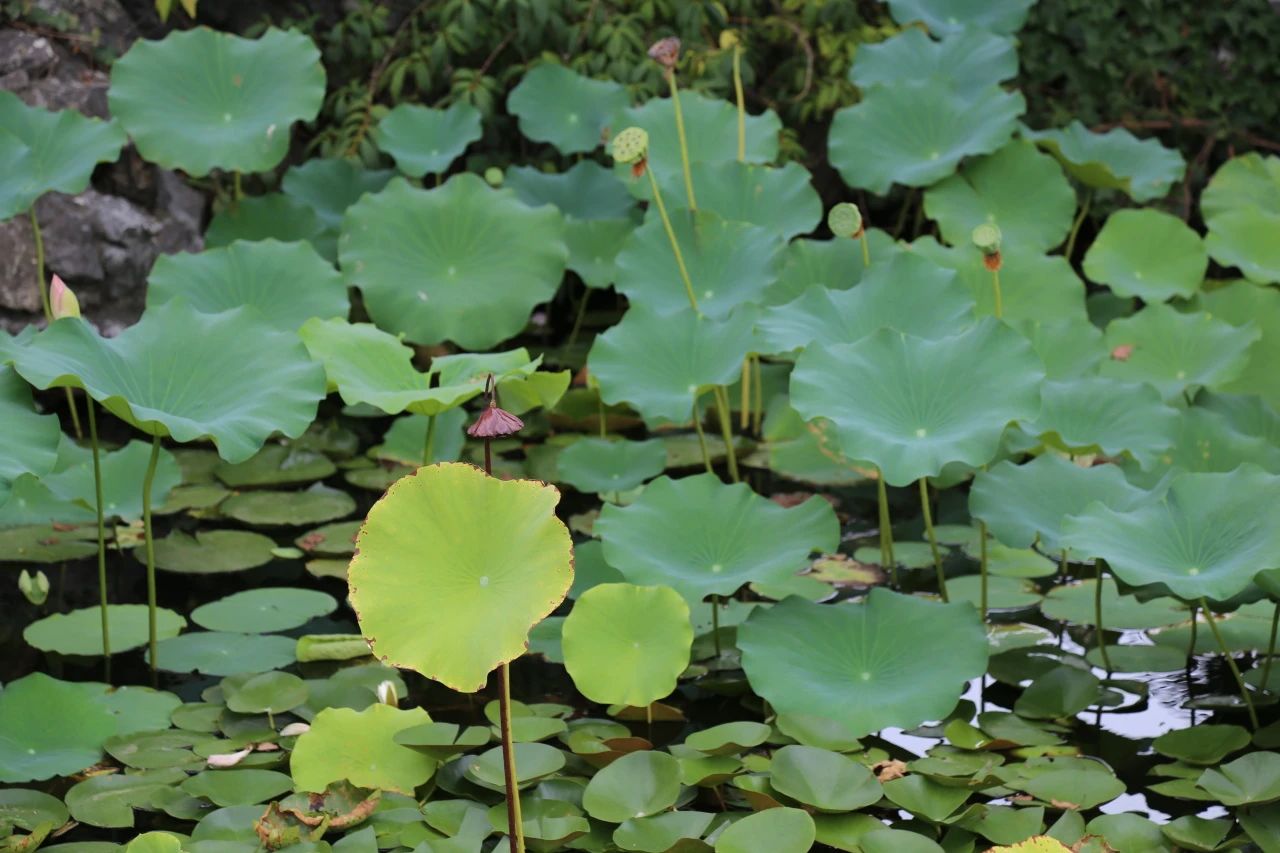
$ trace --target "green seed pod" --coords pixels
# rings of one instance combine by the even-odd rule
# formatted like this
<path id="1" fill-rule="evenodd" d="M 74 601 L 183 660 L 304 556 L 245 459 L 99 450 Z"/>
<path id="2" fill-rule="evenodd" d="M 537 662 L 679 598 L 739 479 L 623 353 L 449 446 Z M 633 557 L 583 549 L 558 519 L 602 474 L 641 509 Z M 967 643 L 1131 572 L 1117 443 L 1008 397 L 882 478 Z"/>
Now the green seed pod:
<path id="1" fill-rule="evenodd" d="M 992 223 L 984 223 L 975 227 L 972 232 L 971 237 L 973 244 L 986 255 L 994 255 L 1000 252 L 1002 236 L 1000 229 Z"/>
<path id="2" fill-rule="evenodd" d="M 863 220 L 859 208 L 854 203 L 842 202 L 833 206 L 828 213 L 827 223 L 832 233 L 837 237 L 856 237 L 860 235 L 863 229 Z"/>
<path id="3" fill-rule="evenodd" d="M 625 129 L 616 135 L 611 143 L 611 154 L 616 162 L 625 163 L 633 163 L 644 157 L 648 148 L 648 133 L 641 128 L 632 126 Z"/>
<path id="4" fill-rule="evenodd" d="M 495 166 L 489 166 L 484 173 L 484 178 L 487 183 L 494 187 L 499 187 L 503 184 L 504 178 L 504 174 L 502 170 Z"/>

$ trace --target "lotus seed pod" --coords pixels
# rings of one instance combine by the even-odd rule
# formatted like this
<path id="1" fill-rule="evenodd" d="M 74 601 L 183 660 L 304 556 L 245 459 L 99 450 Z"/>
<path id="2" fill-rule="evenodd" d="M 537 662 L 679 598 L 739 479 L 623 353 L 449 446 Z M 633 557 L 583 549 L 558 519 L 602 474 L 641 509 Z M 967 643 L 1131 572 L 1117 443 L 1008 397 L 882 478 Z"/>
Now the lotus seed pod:
<path id="1" fill-rule="evenodd" d="M 78 300 L 74 293 L 59 276 L 53 275 L 50 286 L 50 307 L 54 320 L 69 317 L 80 317 L 81 313 Z"/>
<path id="2" fill-rule="evenodd" d="M 741 45 L 741 40 L 736 30 L 724 30 L 720 33 L 719 40 L 719 45 L 722 50 L 729 49 Z"/>
<path id="3" fill-rule="evenodd" d="M 378 699 L 380 703 L 394 707 L 398 707 L 399 701 L 394 683 L 388 680 L 384 680 L 377 685 L 376 692 Z"/>
<path id="4" fill-rule="evenodd" d="M 617 134 L 611 144 L 611 153 L 615 161 L 622 163 L 633 163 L 643 158 L 647 152 L 648 144 L 648 134 L 643 128 L 629 127 Z"/>
<path id="5" fill-rule="evenodd" d="M 668 71 L 672 71 L 678 63 L 681 45 L 679 37 L 670 36 L 662 39 L 651 45 L 648 51 L 649 57 L 656 61 Z"/>
<path id="6" fill-rule="evenodd" d="M 30 603 L 37 606 L 44 604 L 48 597 L 50 587 L 48 579 L 43 571 L 36 571 L 35 575 L 31 575 L 24 569 L 18 579 L 18 588 Z"/>
<path id="7" fill-rule="evenodd" d="M 499 187 L 503 184 L 504 178 L 504 174 L 502 170 L 495 166 L 489 166 L 484 173 L 484 178 L 487 183 L 494 187 Z"/>
<path id="8" fill-rule="evenodd" d="M 998 226 L 990 223 L 983 223 L 973 229 L 971 237 L 973 244 L 986 255 L 998 254 L 1000 250 L 1002 235 Z"/>
<path id="9" fill-rule="evenodd" d="M 854 203 L 842 202 L 833 206 L 828 213 L 827 222 L 830 229 L 835 237 L 859 237 L 863 230 L 863 221 L 859 208 Z"/>

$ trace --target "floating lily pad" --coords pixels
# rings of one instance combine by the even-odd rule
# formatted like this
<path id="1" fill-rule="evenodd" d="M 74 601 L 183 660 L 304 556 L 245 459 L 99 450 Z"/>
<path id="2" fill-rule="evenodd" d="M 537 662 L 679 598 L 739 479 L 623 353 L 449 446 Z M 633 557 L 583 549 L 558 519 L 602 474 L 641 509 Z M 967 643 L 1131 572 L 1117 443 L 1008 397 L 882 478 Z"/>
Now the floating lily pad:
<path id="1" fill-rule="evenodd" d="M 354 541 L 362 521 L 342 521 L 322 526 L 299 537 L 295 542 L 298 548 L 306 552 L 322 555 L 349 555 L 354 553 Z"/>
<path id="2" fill-rule="evenodd" d="M 678 761 L 667 753 L 649 750 L 641 750 L 624 755 L 597 773 L 591 780 L 582 795 L 583 808 L 593 817 L 600 820 L 616 823 L 665 811 L 674 805 L 680 792 L 680 770 Z"/>
<path id="3" fill-rule="evenodd" d="M 770 785 L 779 792 L 820 812 L 841 813 L 862 809 L 879 801 L 884 793 L 875 776 L 862 765 L 852 759 L 833 751 L 802 745 L 787 745 L 773 754 L 770 766 Z"/>
<path id="4" fill-rule="evenodd" d="M 8 683 L 0 694 L 0 783 L 20 783 L 71 775 L 95 763 L 102 756 L 102 744 L 116 731 L 115 719 L 105 705 L 98 702 L 81 685 L 60 681 L 38 672 Z"/>
<path id="5" fill-rule="evenodd" d="M 889 5 L 894 20 L 904 25 L 917 21 L 923 22 L 932 32 L 941 35 L 957 32 L 969 27 L 1004 34 L 1013 34 L 1021 28 L 1035 0 L 996 0 L 990 3 L 983 0 L 890 0 Z"/>
<path id="6" fill-rule="evenodd" d="M 816 833 L 814 819 L 802 809 L 779 807 L 753 813 L 732 824 L 716 838 L 715 853 L 751 853 L 766 848 L 773 853 L 804 853 L 812 848 Z"/>
<path id="7" fill-rule="evenodd" d="M 215 530 L 197 531 L 194 535 L 176 530 L 154 542 L 155 565 L 160 569 L 187 574 L 210 574 L 243 570 L 266 564 L 273 559 L 274 541 L 263 535 L 240 530 Z M 143 558 L 138 549 L 133 552 L 136 557 Z"/>
<path id="8" fill-rule="evenodd" d="M 715 815 L 704 812 L 679 810 L 643 818 L 632 818 L 625 821 L 614 831 L 613 840 L 622 850 L 646 853 L 665 853 L 701 839 L 711 826 Z"/>
<path id="9" fill-rule="evenodd" d="M 248 459 L 235 463 L 222 462 L 216 466 L 215 473 L 219 480 L 234 489 L 307 483 L 326 478 L 337 470 L 333 462 L 320 453 L 295 447 L 273 444 L 265 447 Z"/>
<path id="10" fill-rule="evenodd" d="M 629 106 L 630 100 L 625 87 L 614 81 L 591 79 L 554 62 L 542 62 L 526 72 L 507 97 L 507 110 L 517 117 L 522 134 L 532 140 L 550 143 L 564 154 L 593 151 L 609 134 L 614 117 Z"/>
<path id="11" fill-rule="evenodd" d="M 415 178 L 446 172 L 455 159 L 461 155 L 469 144 L 479 139 L 482 133 L 480 112 L 467 101 L 458 101 L 446 109 L 434 109 L 414 104 L 401 103 L 383 116 L 374 131 L 374 138 L 378 147 L 393 157 L 399 170 Z"/>
<path id="12" fill-rule="evenodd" d="M 940 40 L 933 40 L 921 29 L 909 28 L 880 43 L 859 45 L 849 74 L 850 80 L 861 88 L 877 85 L 897 86 L 904 82 L 922 82 L 944 77 L 962 96 L 975 96 L 991 86 L 1015 77 L 1018 72 L 1017 50 L 1013 40 L 980 28 L 967 29 L 951 33 Z"/>
<path id="13" fill-rule="evenodd" d="M 151 162 L 201 177 L 216 168 L 246 172 L 264 171 L 275 167 L 288 151 L 293 121 L 310 121 L 319 111 L 324 95 L 325 75 L 315 43 L 302 32 L 270 28 L 255 41 L 205 27 L 174 31 L 159 41 L 140 39 L 113 65 L 108 96 L 111 112 L 125 127 L 142 156 Z"/>
<path id="14" fill-rule="evenodd" d="M 17 374 L 7 367 L 0 366 L 0 418 L 5 424 L 6 441 L 0 443 L 0 505 L 4 504 L 9 496 L 13 480 L 24 473 L 42 476 L 50 472 L 56 463 L 61 434 L 58 419 L 53 415 L 40 415 L 33 408 L 30 388 Z"/>
<path id="15" fill-rule="evenodd" d="M 712 211 L 727 221 L 748 223 L 763 227 L 772 235 L 780 236 L 785 240 L 814 230 L 822 218 L 822 202 L 813 186 L 810 172 L 794 160 L 778 167 L 724 160 L 720 162 L 698 164 L 691 170 L 699 211 Z M 661 188 L 665 199 L 681 199 L 684 193 L 683 174 L 669 174 Z M 678 212 L 673 219 L 678 223 L 682 218 Z"/>
<path id="16" fill-rule="evenodd" d="M 1036 590 L 1034 583 L 1020 578 L 991 574 L 987 579 L 986 606 L 992 610 L 1012 611 L 1033 608 L 1040 602 L 1041 596 Z M 951 601 L 966 601 L 977 607 L 981 607 L 982 597 L 981 586 L 982 578 L 977 575 L 967 575 L 962 577 L 949 579 L 947 583 L 948 596 Z"/>
<path id="17" fill-rule="evenodd" d="M 1182 156 L 1175 150 L 1164 147 L 1157 139 L 1139 139 L 1123 128 L 1115 128 L 1105 133 L 1090 132 L 1081 121 L 1075 120 L 1067 128 L 1033 131 L 1023 128 L 1022 134 L 1055 155 L 1075 179 L 1090 187 L 1122 190 L 1137 202 L 1146 202 L 1165 196 L 1173 183 L 1182 180 L 1185 166 Z"/>
<path id="18" fill-rule="evenodd" d="M 188 776 L 183 770 L 175 768 L 163 768 L 159 770 L 136 774 L 119 774 L 92 776 L 72 786 L 66 793 L 67 808 L 74 819 L 88 825 L 107 828 L 132 828 L 135 824 L 134 809 L 149 807 L 153 798 L 162 791 L 185 780 Z"/>
<path id="19" fill-rule="evenodd" d="M 1274 239 L 1275 229 L 1280 226 L 1280 204 L 1277 200 L 1277 191 L 1280 187 L 1280 158 L 1252 153 L 1231 159 L 1215 173 L 1201 197 L 1201 210 L 1208 228 L 1206 243 L 1209 252 L 1221 265 L 1238 267 L 1248 279 L 1263 283 L 1280 282 L 1280 252 Z"/>
<path id="20" fill-rule="evenodd" d="M 429 780 L 439 762 L 429 756 L 394 741 L 396 734 L 411 727 L 430 723 L 429 714 L 420 708 L 403 710 L 380 703 L 375 703 L 361 712 L 345 708 L 326 708 L 315 717 L 309 730 L 299 737 L 292 752 L 290 766 L 294 781 L 299 791 L 320 792 L 334 782 L 347 781 L 359 787 L 376 788 L 412 795 L 415 788 Z"/>
<path id="21" fill-rule="evenodd" d="M 1128 454 L 1144 469 L 1152 467 L 1162 453 L 1173 446 L 1179 422 L 1179 411 L 1164 403 L 1156 389 L 1144 383 L 1134 383 L 1101 377 L 1046 382 L 1042 388 L 1043 407 L 1037 418 L 1024 424 L 1023 429 L 1048 447 L 1075 455 L 1103 454 L 1114 457 Z"/>
<path id="22" fill-rule="evenodd" d="M 142 517 L 142 487 L 151 447 L 147 442 L 132 441 L 120 450 L 99 453 L 103 494 L 104 517 L 135 521 Z M 64 437 L 59 446 L 57 464 L 54 472 L 41 479 L 52 493 L 65 500 L 78 502 L 88 507 L 94 507 L 96 503 L 92 451 L 75 443 Z M 178 463 L 169 451 L 161 449 L 152 486 L 152 502 L 163 502 L 172 489 L 183 480 Z"/>
<path id="23" fill-rule="evenodd" d="M 28 525 L 0 530 L 0 559 L 16 562 L 54 563 L 81 558 L 96 552 L 95 533 L 91 527 L 80 527 L 67 532 L 44 523 L 44 525 Z"/>
<path id="24" fill-rule="evenodd" d="M 31 645 L 41 650 L 67 655 L 96 656 L 103 654 L 101 617 L 101 609 L 96 606 L 48 616 L 28 625 L 23 632 L 24 639 Z M 128 605 L 114 604 L 107 607 L 112 653 L 116 654 L 144 646 L 148 641 L 148 608 L 144 605 Z M 171 610 L 158 608 L 156 612 L 158 637 L 162 639 L 178 635 L 187 624 L 187 620 Z"/>
<path id="25" fill-rule="evenodd" d="M 308 698 L 308 689 L 306 683 L 296 675 L 275 671 L 270 672 L 237 674 L 224 678 L 219 687 L 228 710 L 238 714 L 281 713 L 294 709 L 306 702 Z"/>
<path id="26" fill-rule="evenodd" d="M 1249 732 L 1240 726 L 1230 725 L 1201 724 L 1192 728 L 1176 730 L 1165 733 L 1154 739 L 1152 746 L 1160 754 L 1173 759 L 1197 765 L 1218 765 L 1229 755 L 1249 746 L 1252 741 Z"/>
<path id="27" fill-rule="evenodd" d="M 1208 265 L 1208 255 L 1198 234 L 1177 217 L 1154 209 L 1118 210 L 1109 217 L 1084 257 L 1083 270 L 1091 280 L 1108 285 L 1117 295 L 1139 297 L 1147 303 L 1165 301 L 1175 297 L 1188 298 L 1198 290 Z"/>
<path id="28" fill-rule="evenodd" d="M 356 510 L 355 501 L 345 492 L 318 484 L 301 491 L 257 491 L 240 493 L 227 498 L 220 506 L 221 514 L 254 526 L 272 526 L 279 525 L 300 526 L 314 524 L 347 516 Z"/>
<path id="29" fill-rule="evenodd" d="M 247 769 L 207 770 L 193 776 L 182 783 L 181 790 L 194 797 L 202 797 L 221 807 L 257 804 L 278 797 L 293 790 L 293 781 L 288 775 L 271 770 L 248 768 Z"/>
<path id="30" fill-rule="evenodd" d="M 314 590 L 281 587 L 277 588 L 259 588 L 238 592 L 196 608 L 191 614 L 192 620 L 202 627 L 212 631 L 263 633 L 286 631 L 302 626 L 312 619 L 331 613 L 337 606 L 337 602 L 328 594 Z"/>
<path id="31" fill-rule="evenodd" d="M 596 493 L 627 491 L 662 473 L 666 466 L 667 456 L 665 445 L 658 439 L 642 441 L 615 441 L 593 438 L 582 438 L 563 450 L 556 458 L 556 468 L 561 481 L 583 492 Z"/>
<path id="32" fill-rule="evenodd" d="M 1197 784 L 1223 804 L 1229 806 L 1271 802 L 1280 799 L 1280 753 L 1270 752 L 1253 752 L 1216 768 L 1209 768 L 1199 777 Z"/>
<path id="33" fill-rule="evenodd" d="M 214 676 L 226 676 L 249 672 L 263 672 L 290 665 L 295 661 L 295 640 L 289 637 L 218 632 L 191 632 L 162 640 L 158 644 L 159 668 L 169 672 L 181 673 L 194 672 Z"/>

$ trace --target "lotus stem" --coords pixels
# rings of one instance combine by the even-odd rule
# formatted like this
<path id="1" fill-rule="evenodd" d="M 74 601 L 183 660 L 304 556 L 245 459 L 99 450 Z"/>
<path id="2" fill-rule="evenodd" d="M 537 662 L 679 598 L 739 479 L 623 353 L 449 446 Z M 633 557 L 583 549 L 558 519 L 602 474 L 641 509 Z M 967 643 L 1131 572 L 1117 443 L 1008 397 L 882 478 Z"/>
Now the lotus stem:
<path id="1" fill-rule="evenodd" d="M 1063 548 L 1060 555 L 1059 568 L 1059 577 L 1061 581 L 1065 581 L 1069 570 L 1069 548 Z"/>
<path id="2" fill-rule="evenodd" d="M 881 564 L 883 568 L 888 568 L 891 573 L 892 582 L 895 587 L 899 586 L 897 566 L 893 551 L 893 540 L 890 515 L 887 494 L 887 487 L 881 470 L 877 474 L 877 494 L 880 549 Z"/>
<path id="3" fill-rule="evenodd" d="M 505 783 L 507 798 L 506 802 L 510 843 L 513 853 L 525 853 L 521 808 L 511 723 L 510 677 L 508 664 L 504 663 L 499 667 L 500 697 L 500 722 Z M 486 449 L 490 442 L 486 441 Z"/>
<path id="4" fill-rule="evenodd" d="M 1252 728 L 1256 731 L 1259 727 L 1259 720 L 1250 693 L 1241 673 L 1227 645 L 1213 616 L 1206 599 L 1201 598 L 1200 604 L 1208 623 L 1234 677 L 1247 708 Z"/>
<path id="5" fill-rule="evenodd" d="M 434 439 L 437 423 L 437 415 L 429 415 L 427 427 L 425 435 L 424 445 L 423 466 L 430 465 L 433 459 L 433 453 Z"/>
<path id="6" fill-rule="evenodd" d="M 1189 644 L 1186 655 L 1189 662 L 1194 657 L 1197 639 L 1198 619 L 1198 608 L 1196 604 L 1192 602 L 1190 618 L 1190 631 Z"/>
<path id="7" fill-rule="evenodd" d="M 656 180 L 651 169 L 646 168 L 646 173 L 649 178 L 654 201 L 656 205 L 670 243 L 686 290 L 686 294 L 695 313 L 701 314 L 693 289 L 690 277 L 684 261 L 682 252 L 672 226 Z"/>
<path id="8" fill-rule="evenodd" d="M 1105 668 L 1109 676 L 1113 671 L 1113 669 L 1106 646 L 1103 618 L 1102 602 L 1103 598 L 1103 589 L 1105 574 L 1105 569 L 1103 560 L 1097 560 L 1095 563 L 1097 575 L 1095 591 L 1095 627 L 1097 634 L 1097 647 Z"/>
<path id="9" fill-rule="evenodd" d="M 1064 257 L 1069 263 L 1073 254 L 1078 234 L 1083 222 L 1089 211 L 1093 196 L 1093 189 L 1090 188 L 1086 190 L 1080 210 L 1074 220 L 1069 234 L 1064 252 Z"/>
<path id="10" fill-rule="evenodd" d="M 860 236 L 861 246 L 864 264 L 864 269 L 869 267 L 871 264 L 871 259 L 868 238 L 865 227 Z"/>
<path id="11" fill-rule="evenodd" d="M 751 384 L 752 358 L 749 353 L 743 360 L 741 383 L 740 420 L 739 426 L 740 431 L 745 433 L 750 428 L 751 400 Z"/>
<path id="12" fill-rule="evenodd" d="M 584 320 L 590 292 L 588 289 L 583 295 L 579 303 L 572 329 L 565 348 L 570 350 L 575 344 L 581 329 Z"/>
<path id="13" fill-rule="evenodd" d="M 234 171 L 233 184 L 233 192 L 232 209 L 234 210 L 238 207 L 239 203 L 243 197 L 242 178 L 240 171 Z"/>
<path id="14" fill-rule="evenodd" d="M 45 278 L 45 254 L 42 234 L 34 203 L 29 212 L 36 258 L 37 289 L 41 299 L 42 307 L 46 322 L 52 322 L 53 316 Z"/>
<path id="15" fill-rule="evenodd" d="M 666 74 L 672 98 L 681 157 L 683 173 L 689 209 L 692 213 L 697 213 L 697 204 L 692 180 L 691 169 L 688 153 L 688 147 L 679 95 L 679 91 L 673 67 Z"/>
<path id="16" fill-rule="evenodd" d="M 1269 691 L 1269 677 L 1272 663 L 1272 659 L 1275 653 L 1277 637 L 1277 629 L 1280 628 L 1280 602 L 1277 602 L 1273 615 L 1267 654 L 1263 669 L 1262 682 L 1262 688 Z"/>
<path id="17" fill-rule="evenodd" d="M 988 614 L 988 593 L 989 561 L 986 522 L 979 520 L 980 552 L 980 611 L 982 620 L 986 622 Z"/>
<path id="18" fill-rule="evenodd" d="M 946 579 L 941 557 L 933 525 L 928 490 L 927 478 L 922 477 L 918 480 L 921 502 L 923 519 L 928 540 L 930 545 L 940 593 L 943 602 L 950 602 L 946 586 Z"/>
<path id="19" fill-rule="evenodd" d="M 719 659 L 722 653 L 719 632 L 719 617 L 718 610 L 719 606 L 718 597 L 713 595 L 710 601 L 711 606 L 712 624 L 713 646 L 716 658 Z"/>
<path id="20" fill-rule="evenodd" d="M 698 395 L 695 393 L 693 404 L 693 421 L 707 473 L 713 473 L 713 468 L 710 454 L 701 422 L 698 407 Z"/>
<path id="21" fill-rule="evenodd" d="M 607 438 L 607 421 L 604 402 L 602 398 L 597 391 L 597 407 L 598 429 L 600 438 Z"/>
<path id="22" fill-rule="evenodd" d="M 143 511 L 147 590 L 150 667 L 154 679 L 158 666 L 157 607 L 156 582 L 152 517 L 152 489 L 161 447 L 160 435 L 154 435 L 151 452 L 143 483 Z"/>
<path id="23" fill-rule="evenodd" d="M 764 409 L 762 366 L 759 354 L 753 354 L 752 358 L 754 365 L 753 375 L 754 391 L 753 433 L 758 436 L 762 434 L 762 424 Z"/>
<path id="24" fill-rule="evenodd" d="M 722 386 L 715 386 L 714 393 L 716 402 L 717 416 L 723 440 L 726 446 L 726 455 L 731 482 L 738 483 L 740 479 L 731 426 L 731 415 L 727 390 Z"/>
<path id="25" fill-rule="evenodd" d="M 104 665 L 104 680 L 109 684 L 111 680 L 111 654 L 108 611 L 108 595 L 105 552 L 104 502 L 99 447 L 94 406 L 92 398 L 87 398 L 87 415 L 92 453 L 95 493 L 95 502 L 97 529 L 98 563 L 98 577 L 100 597 L 101 625 Z"/>
<path id="26" fill-rule="evenodd" d="M 740 43 L 735 43 L 733 50 L 733 79 L 737 109 L 737 158 L 740 163 L 746 163 L 745 102 L 741 70 L 741 62 L 742 48 Z"/>

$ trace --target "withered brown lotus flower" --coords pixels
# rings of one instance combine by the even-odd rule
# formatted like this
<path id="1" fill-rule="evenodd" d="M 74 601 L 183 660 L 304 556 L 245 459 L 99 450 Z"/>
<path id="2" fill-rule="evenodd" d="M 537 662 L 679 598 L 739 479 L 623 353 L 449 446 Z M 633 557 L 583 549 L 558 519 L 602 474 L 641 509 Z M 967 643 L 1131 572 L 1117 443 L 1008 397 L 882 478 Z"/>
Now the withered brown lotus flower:
<path id="1" fill-rule="evenodd" d="M 648 53 L 649 57 L 656 61 L 669 72 L 673 71 L 679 59 L 681 40 L 677 37 L 672 36 L 661 39 L 650 46 Z"/>

